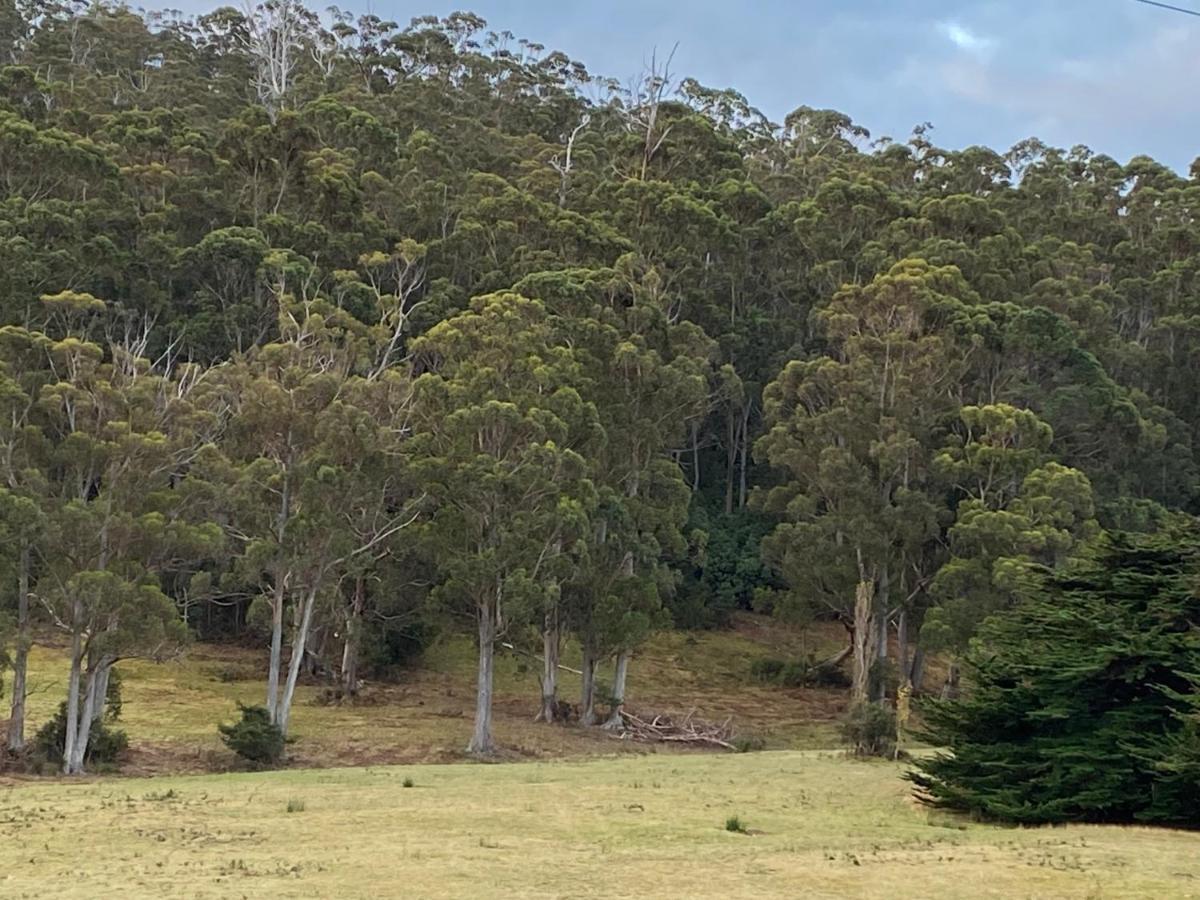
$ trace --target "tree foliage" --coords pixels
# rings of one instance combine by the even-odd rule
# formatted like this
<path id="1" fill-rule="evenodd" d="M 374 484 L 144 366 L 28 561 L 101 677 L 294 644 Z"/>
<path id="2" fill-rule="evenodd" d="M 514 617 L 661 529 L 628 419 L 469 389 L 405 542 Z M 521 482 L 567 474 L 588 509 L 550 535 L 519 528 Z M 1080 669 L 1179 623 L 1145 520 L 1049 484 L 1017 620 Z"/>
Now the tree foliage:
<path id="1" fill-rule="evenodd" d="M 925 710 L 926 739 L 949 750 L 919 763 L 910 777 L 927 802 L 988 817 L 1030 824 L 1069 821 L 1116 822 L 1142 821 L 1196 827 L 1200 782 L 1195 765 L 1194 685 L 1200 662 L 1196 623 L 1200 608 L 1196 587 L 1197 536 L 1193 528 L 1150 537 L 1111 534 L 1095 558 L 1067 571 L 1046 573 L 1043 585 L 1013 610 L 987 620 L 966 662 L 973 690 L 957 701 L 931 701 Z"/>

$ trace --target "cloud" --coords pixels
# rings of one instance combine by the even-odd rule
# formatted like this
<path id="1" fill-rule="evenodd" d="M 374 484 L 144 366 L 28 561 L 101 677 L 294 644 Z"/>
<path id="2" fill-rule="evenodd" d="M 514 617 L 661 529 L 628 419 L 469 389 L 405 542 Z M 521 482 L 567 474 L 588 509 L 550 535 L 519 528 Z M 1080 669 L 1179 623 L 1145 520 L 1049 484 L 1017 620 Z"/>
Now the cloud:
<path id="1" fill-rule="evenodd" d="M 961 51 L 976 55 L 986 54 L 994 44 L 994 40 L 978 35 L 967 27 L 955 22 L 946 21 L 937 23 L 937 30 Z"/>
<path id="2" fill-rule="evenodd" d="M 1021 42 L 1012 29 L 1000 35 L 1013 52 L 991 53 L 987 49 L 997 42 L 978 37 L 979 33 L 954 23 L 937 23 L 937 31 L 955 46 L 910 53 L 892 73 L 896 83 L 905 85 L 938 112 L 951 111 L 952 117 L 936 116 L 953 130 L 967 123 L 990 134 L 1005 132 L 1014 140 L 1033 134 L 1062 146 L 1082 142 L 1121 158 L 1149 151 L 1182 170 L 1200 148 L 1200 97 L 1182 87 L 1200 82 L 1200 55 L 1196 51 L 1200 28 L 1183 22 L 1144 22 L 1126 32 L 1116 45 L 1099 46 L 1082 36 L 1071 41 L 1061 20 L 1026 23 L 1029 39 Z M 1053 36 L 1053 47 L 1039 46 Z"/>

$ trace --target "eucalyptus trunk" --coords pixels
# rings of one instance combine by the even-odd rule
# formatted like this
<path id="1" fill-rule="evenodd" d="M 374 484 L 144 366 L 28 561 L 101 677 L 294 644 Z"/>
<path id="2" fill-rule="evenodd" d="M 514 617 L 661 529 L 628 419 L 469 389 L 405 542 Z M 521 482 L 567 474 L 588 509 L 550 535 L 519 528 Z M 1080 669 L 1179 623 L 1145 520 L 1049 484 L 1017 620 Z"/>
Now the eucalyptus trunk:
<path id="1" fill-rule="evenodd" d="M 476 708 L 473 733 L 467 748 L 468 753 L 484 755 L 493 753 L 495 748 L 492 736 L 492 711 L 495 645 L 497 636 L 496 609 L 492 602 L 480 605 L 477 611 L 478 623 L 478 662 Z"/>
<path id="2" fill-rule="evenodd" d="M 31 561 L 31 551 L 28 541 L 23 541 L 20 551 L 18 578 L 17 609 L 17 635 L 13 662 L 12 691 L 7 737 L 7 747 L 12 752 L 18 752 L 24 749 L 25 743 L 24 729 L 27 688 L 27 675 L 28 655 L 31 644 L 29 614 L 29 592 Z"/>
<path id="3" fill-rule="evenodd" d="M 363 576 L 356 578 L 353 601 L 345 621 L 345 630 L 341 669 L 342 688 L 345 695 L 352 696 L 357 695 L 359 680 L 358 674 L 361 642 L 362 614 L 364 603 L 365 585 Z"/>
<path id="4" fill-rule="evenodd" d="M 602 727 L 609 730 L 616 730 L 624 727 L 624 721 L 622 715 L 625 697 L 628 668 L 631 657 L 631 651 L 623 650 L 618 653 L 615 666 L 612 693 L 612 708 L 608 719 Z"/>
<path id="5" fill-rule="evenodd" d="M 286 682 L 275 713 L 274 722 L 286 738 L 294 694 L 304 657 L 316 601 L 317 587 L 312 587 L 306 592 L 300 616 L 293 639 Z"/>
<path id="6" fill-rule="evenodd" d="M 952 700 L 959 698 L 960 684 L 960 668 L 958 659 L 955 657 L 950 660 L 945 681 L 942 688 L 941 699 Z"/>
<path id="7" fill-rule="evenodd" d="M 279 703 L 279 683 L 282 664 L 282 650 L 283 620 L 286 591 L 283 578 L 277 572 L 272 597 L 272 625 L 266 704 L 271 722 L 278 724 L 276 717 Z"/>
<path id="8" fill-rule="evenodd" d="M 909 671 L 909 679 L 913 686 L 914 693 L 921 694 L 921 689 L 924 678 L 924 670 L 926 657 L 924 648 L 918 639 Z"/>
<path id="9" fill-rule="evenodd" d="M 581 688 L 580 719 L 581 724 L 588 726 L 595 725 L 597 720 L 595 705 L 595 679 L 598 661 L 594 648 L 586 640 L 583 645 Z"/>
<path id="10" fill-rule="evenodd" d="M 729 410 L 726 419 L 726 458 L 724 511 L 727 515 L 732 513 L 734 506 L 734 495 L 735 473 L 737 458 L 738 425 L 735 421 L 733 411 Z"/>
<path id="11" fill-rule="evenodd" d="M 875 656 L 878 670 L 871 699 L 877 702 L 884 700 L 887 690 L 887 683 L 884 675 L 889 654 L 889 619 L 890 583 L 888 566 L 882 566 L 876 589 L 875 603 Z"/>
<path id="12" fill-rule="evenodd" d="M 105 700 L 104 693 L 107 688 L 112 662 L 106 659 L 100 659 L 94 666 L 90 666 L 86 674 L 83 708 L 78 712 L 76 738 L 70 744 L 69 752 L 64 746 L 64 774 L 73 775 L 84 773 L 85 758 L 92 728 L 103 713 Z"/>
<path id="13" fill-rule="evenodd" d="M 558 684 L 558 671 L 561 649 L 561 633 L 558 607 L 556 603 L 546 612 L 543 629 L 543 670 L 541 678 L 541 708 L 535 720 L 553 724 L 559 717 L 557 692 Z"/>
<path id="14" fill-rule="evenodd" d="M 65 733 L 63 751 L 63 771 L 65 775 L 77 774 L 83 769 L 72 770 L 71 763 L 76 757 L 76 747 L 79 739 L 80 711 L 80 696 L 82 672 L 82 635 L 78 621 L 81 616 L 80 601 L 75 600 L 74 621 L 71 643 L 71 654 L 67 690 L 67 699 L 65 711 Z M 82 751 L 77 755 L 82 760 Z"/>
<path id="15" fill-rule="evenodd" d="M 874 617 L 874 583 L 864 579 L 857 584 L 854 612 L 852 693 L 852 700 L 856 703 L 865 702 L 868 698 L 871 665 L 875 654 L 874 644 L 876 639 Z"/>

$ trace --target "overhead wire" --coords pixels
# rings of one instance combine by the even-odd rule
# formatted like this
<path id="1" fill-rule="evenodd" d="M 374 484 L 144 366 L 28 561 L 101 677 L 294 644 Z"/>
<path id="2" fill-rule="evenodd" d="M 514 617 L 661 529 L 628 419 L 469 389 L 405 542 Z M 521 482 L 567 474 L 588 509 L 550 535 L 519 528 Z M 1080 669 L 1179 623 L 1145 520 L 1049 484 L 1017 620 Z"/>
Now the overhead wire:
<path id="1" fill-rule="evenodd" d="M 1200 10 L 1184 8 L 1155 0 L 1134 0 L 1136 2 L 1193 16 L 1200 17 Z"/>

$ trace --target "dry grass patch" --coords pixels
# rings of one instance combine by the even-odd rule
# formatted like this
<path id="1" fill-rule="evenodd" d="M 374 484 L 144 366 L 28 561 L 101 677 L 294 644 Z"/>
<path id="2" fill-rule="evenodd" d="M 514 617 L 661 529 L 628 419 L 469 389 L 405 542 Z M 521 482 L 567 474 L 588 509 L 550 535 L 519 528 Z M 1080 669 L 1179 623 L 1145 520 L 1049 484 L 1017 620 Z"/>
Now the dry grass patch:
<path id="1" fill-rule="evenodd" d="M 910 801 L 896 765 L 863 763 L 828 754 L 783 753 L 626 757 L 574 762 L 343 769 L 19 785 L 0 792 L 0 895 L 7 897 L 423 897 L 856 897 L 894 900 L 898 897 L 1193 897 L 1200 886 L 1200 859 L 1193 834 L 1141 828 L 1004 829 L 932 814 Z M 746 833 L 725 829 L 734 816 Z"/>
<path id="2" fill-rule="evenodd" d="M 749 665 L 760 656 L 800 652 L 803 647 L 821 651 L 839 638 L 836 633 L 802 636 L 761 617 L 744 616 L 729 631 L 697 633 L 664 632 L 651 640 L 632 662 L 628 705 L 634 710 L 680 713 L 695 709 L 697 717 L 722 721 L 730 716 L 741 733 L 759 736 L 770 749 L 813 749 L 837 746 L 836 722 L 846 705 L 844 692 L 813 689 L 785 689 L 751 683 Z M 469 639 L 455 637 L 438 643 L 397 684 L 369 684 L 364 702 L 325 706 L 317 702 L 324 685 L 300 684 L 290 730 L 297 741 L 288 751 L 295 766 L 317 766 L 444 762 L 461 759 L 470 731 L 474 700 L 475 650 Z M 216 724 L 236 717 L 238 703 L 261 704 L 265 690 L 265 651 L 198 644 L 180 660 L 160 665 L 141 661 L 121 662 L 124 702 L 120 727 L 128 732 L 132 748 L 124 770 L 136 774 L 218 771 L 235 763 L 216 735 Z M 496 735 L 511 757 L 536 759 L 651 752 L 646 746 L 617 742 L 604 732 L 534 724 L 539 684 L 528 659 L 505 652 L 496 661 Z M 31 654 L 29 714 L 32 730 L 51 716 L 65 694 L 66 660 L 63 651 L 38 645 Z M 562 697 L 574 701 L 579 691 L 578 676 L 563 672 Z M 564 663 L 578 668 L 578 649 L 568 646 Z"/>

